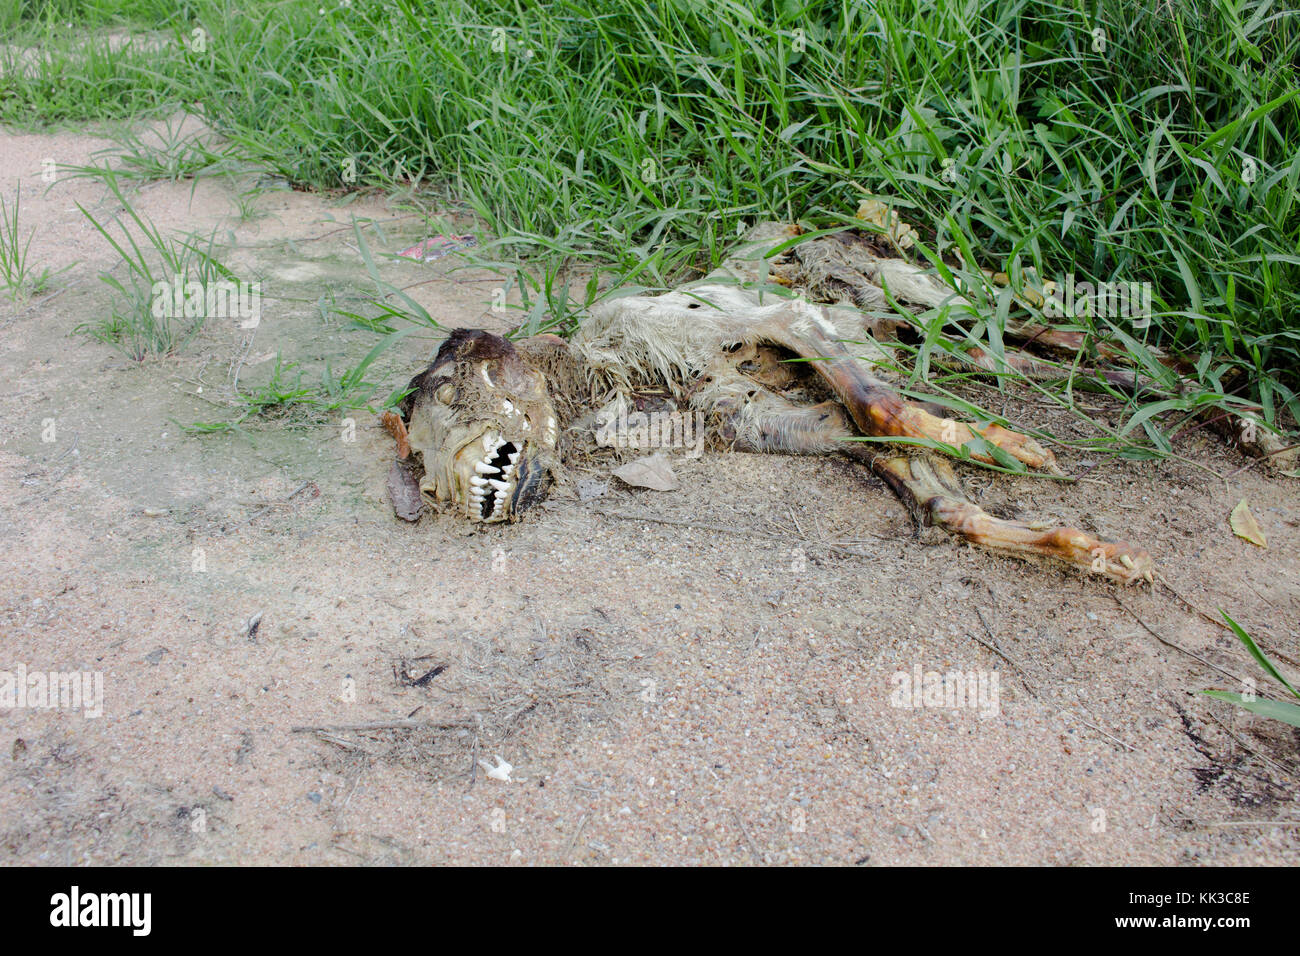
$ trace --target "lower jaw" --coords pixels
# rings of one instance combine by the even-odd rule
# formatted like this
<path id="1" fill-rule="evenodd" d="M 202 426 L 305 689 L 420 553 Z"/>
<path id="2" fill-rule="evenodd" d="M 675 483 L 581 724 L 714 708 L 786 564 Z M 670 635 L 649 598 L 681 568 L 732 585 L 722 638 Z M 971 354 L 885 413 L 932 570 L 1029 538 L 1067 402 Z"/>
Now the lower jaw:
<path id="1" fill-rule="evenodd" d="M 472 520 L 482 523 L 495 523 L 509 520 L 511 509 L 511 500 L 516 490 L 513 484 L 504 491 L 494 492 L 493 506 L 486 515 L 483 511 L 483 498 L 478 498 L 466 495 L 463 500 L 467 516 Z"/>
<path id="2" fill-rule="evenodd" d="M 495 523 L 504 522 L 509 519 L 509 507 L 499 507 L 486 517 L 481 514 L 481 505 L 476 502 L 468 502 L 466 507 L 469 518 L 479 523 Z"/>

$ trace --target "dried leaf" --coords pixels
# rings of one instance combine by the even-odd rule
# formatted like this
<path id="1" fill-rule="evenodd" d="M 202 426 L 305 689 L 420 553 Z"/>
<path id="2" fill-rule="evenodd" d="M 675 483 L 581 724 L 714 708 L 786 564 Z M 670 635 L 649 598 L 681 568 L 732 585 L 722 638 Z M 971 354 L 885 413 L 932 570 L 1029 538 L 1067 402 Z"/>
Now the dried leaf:
<path id="1" fill-rule="evenodd" d="M 1251 511 L 1246 500 L 1242 499 L 1234 508 L 1230 515 L 1230 525 L 1235 534 L 1245 540 L 1262 548 L 1268 547 L 1263 533 Z"/>
<path id="2" fill-rule="evenodd" d="M 665 454 L 657 453 L 624 465 L 614 471 L 613 475 L 631 486 L 647 488 L 658 491 L 674 491 L 680 486 Z"/>
<path id="3" fill-rule="evenodd" d="M 416 521 L 420 516 L 424 508 L 424 502 L 421 495 L 418 482 L 410 470 L 399 461 L 394 459 L 387 480 L 390 498 L 396 515 L 407 521 Z"/>

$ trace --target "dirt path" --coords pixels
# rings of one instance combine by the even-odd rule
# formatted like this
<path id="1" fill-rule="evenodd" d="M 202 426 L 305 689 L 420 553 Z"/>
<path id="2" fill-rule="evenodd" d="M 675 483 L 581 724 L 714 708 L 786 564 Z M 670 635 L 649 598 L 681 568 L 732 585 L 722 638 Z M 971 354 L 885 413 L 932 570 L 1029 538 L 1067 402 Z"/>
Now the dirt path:
<path id="1" fill-rule="evenodd" d="M 83 164 L 105 144 L 80 135 L 0 135 L 0 193 L 12 198 L 20 180 L 33 262 L 73 268 L 55 280 L 55 293 L 16 307 L 0 299 L 0 670 L 103 672 L 103 716 L 66 710 L 0 709 L 0 861 L 34 863 L 1014 863 L 1297 864 L 1300 839 L 1295 802 L 1300 736 L 1194 693 L 1260 673 L 1232 639 L 1157 589 L 1121 591 L 1075 574 L 918 539 L 897 500 L 848 462 L 734 454 L 675 462 L 683 490 L 665 495 L 614 487 L 584 500 L 572 481 L 522 524 L 480 531 L 448 516 L 409 525 L 394 520 L 383 489 L 392 444 L 366 413 L 309 427 L 261 427 L 244 436 L 187 437 L 176 423 L 220 417 L 236 368 L 246 384 L 265 380 L 278 352 L 309 370 L 355 362 L 373 342 L 315 307 L 326 291 L 345 301 L 366 286 L 350 218 L 386 220 L 375 249 L 392 253 L 419 238 L 420 221 L 374 198 L 341 205 L 302 192 L 268 192 L 257 201 L 262 217 L 239 224 L 230 182 L 145 185 L 131 201 L 156 224 L 233 234 L 235 263 L 261 280 L 268 304 L 255 335 L 217 320 L 179 357 L 138 367 L 72 329 L 102 313 L 109 299 L 96 274 L 115 260 L 75 206 L 113 212 L 95 181 L 40 182 L 42 160 Z M 966 473 L 989 510 L 1055 518 L 1144 544 L 1174 587 L 1202 608 L 1225 607 L 1279 657 L 1300 660 L 1300 486 L 1247 470 L 1226 482 L 1188 464 L 1102 461 L 1076 486 Z M 412 292 L 442 324 L 496 327 L 490 275 L 453 272 L 448 262 L 383 266 L 397 285 L 442 277 Z M 956 671 L 997 683 L 996 707 L 897 706 L 898 674 Z M 1243 460 L 1192 429 L 1178 439 L 1178 453 L 1227 475 Z M 435 340 L 411 338 L 375 368 L 388 389 L 401 384 Z M 1231 536 L 1226 515 L 1246 496 L 1270 541 L 1266 552 Z M 1013 418 L 1070 432 L 1061 413 L 1012 399 Z M 513 767 L 510 783 L 484 775 L 498 754 Z M 613 458 L 574 478 L 605 478 Z"/>

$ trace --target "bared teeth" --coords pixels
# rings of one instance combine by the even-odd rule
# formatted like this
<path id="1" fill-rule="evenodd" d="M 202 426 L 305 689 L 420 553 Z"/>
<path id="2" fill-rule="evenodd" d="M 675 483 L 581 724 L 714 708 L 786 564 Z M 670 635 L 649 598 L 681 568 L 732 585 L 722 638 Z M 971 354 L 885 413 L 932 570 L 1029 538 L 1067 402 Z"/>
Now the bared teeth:
<path id="1" fill-rule="evenodd" d="M 472 516 L 482 520 L 492 518 L 500 509 L 508 505 L 508 497 L 515 484 L 515 470 L 522 454 L 522 443 L 509 442 L 490 432 L 482 435 L 482 443 L 485 454 L 482 459 L 474 462 L 467 498 L 467 506 Z M 514 450 L 503 455 L 501 451 L 507 444 Z"/>

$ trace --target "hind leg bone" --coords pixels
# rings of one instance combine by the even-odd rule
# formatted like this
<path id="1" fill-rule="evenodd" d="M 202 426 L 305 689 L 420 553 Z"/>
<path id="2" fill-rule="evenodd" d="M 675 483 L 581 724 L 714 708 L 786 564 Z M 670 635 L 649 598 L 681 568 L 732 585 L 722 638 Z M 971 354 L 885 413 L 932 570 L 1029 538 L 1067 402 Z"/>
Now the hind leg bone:
<path id="1" fill-rule="evenodd" d="M 873 463 L 873 469 L 922 521 L 979 545 L 1014 554 L 1043 556 L 1068 563 L 1085 570 L 1127 584 L 1154 579 L 1154 564 L 1148 552 L 1125 543 L 1102 540 L 1074 527 L 1054 527 L 1041 522 L 1025 523 L 1001 519 L 987 513 L 965 495 L 951 466 L 946 460 L 929 457 L 879 457 Z"/>
<path id="2" fill-rule="evenodd" d="M 935 457 L 882 456 L 858 440 L 846 412 L 835 401 L 810 406 L 799 405 L 738 374 L 714 369 L 710 389 L 696 396 L 695 406 L 707 412 L 716 431 L 738 450 L 793 454 L 823 454 L 839 451 L 868 465 L 908 507 L 918 521 L 981 546 L 1022 556 L 1039 556 L 1063 562 L 1125 584 L 1153 579 L 1154 565 L 1149 553 L 1126 543 L 1102 540 L 1077 528 L 1004 520 L 989 514 L 968 498 L 948 461 Z"/>

